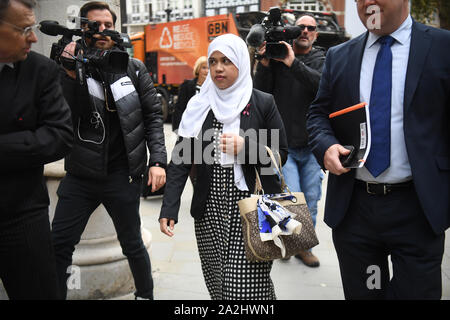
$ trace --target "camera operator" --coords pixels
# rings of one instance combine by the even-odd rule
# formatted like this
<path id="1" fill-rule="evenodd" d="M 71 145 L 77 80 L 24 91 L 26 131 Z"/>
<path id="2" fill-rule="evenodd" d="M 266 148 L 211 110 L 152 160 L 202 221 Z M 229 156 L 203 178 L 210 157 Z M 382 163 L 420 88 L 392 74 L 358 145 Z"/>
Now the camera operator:
<path id="1" fill-rule="evenodd" d="M 165 184 L 166 154 L 161 106 L 157 98 L 155 89 L 145 66 L 137 59 L 129 59 L 127 74 L 113 74 L 89 65 L 86 66 L 86 80 L 82 86 L 79 81 L 80 74 L 65 69 L 66 75 L 62 82 L 65 96 L 72 110 L 75 136 L 74 149 L 65 159 L 66 176 L 62 181 L 58 190 L 59 199 L 52 224 L 52 229 L 57 265 L 57 270 L 63 298 L 67 296 L 67 268 L 71 265 L 74 248 L 78 242 L 92 212 L 102 203 L 112 218 L 123 253 L 127 257 L 136 287 L 135 299 L 153 299 L 153 284 L 149 255 L 142 241 L 139 211 L 142 176 L 147 167 L 147 146 L 150 152 L 148 185 L 152 184 L 152 191 L 156 191 Z M 115 30 L 116 15 L 105 2 L 93 1 L 85 4 L 80 10 L 80 17 L 99 23 L 99 33 L 106 29 Z M 115 42 L 110 37 L 95 33 L 86 43 L 88 49 L 117 50 Z M 75 55 L 76 42 L 66 46 L 63 56 L 68 57 Z"/>
<path id="2" fill-rule="evenodd" d="M 285 126 L 288 140 L 288 158 L 283 168 L 283 172 L 289 189 L 293 192 L 303 192 L 305 197 L 315 225 L 316 221 L 317 204 L 321 196 L 321 181 L 323 177 L 320 167 L 308 146 L 308 137 L 306 129 L 306 114 L 317 92 L 321 74 L 325 59 L 324 50 L 312 46 L 317 37 L 317 23 L 314 17 L 305 15 L 296 20 L 296 25 L 304 29 L 294 42 L 293 46 L 283 41 L 289 52 L 284 59 L 270 59 L 263 57 L 258 64 L 254 79 L 255 88 L 273 94 Z M 295 256 L 302 260 L 307 266 L 314 267 L 319 266 L 319 260 L 309 250 Z M 258 51 L 259 55 L 265 56 L 265 41 Z"/>

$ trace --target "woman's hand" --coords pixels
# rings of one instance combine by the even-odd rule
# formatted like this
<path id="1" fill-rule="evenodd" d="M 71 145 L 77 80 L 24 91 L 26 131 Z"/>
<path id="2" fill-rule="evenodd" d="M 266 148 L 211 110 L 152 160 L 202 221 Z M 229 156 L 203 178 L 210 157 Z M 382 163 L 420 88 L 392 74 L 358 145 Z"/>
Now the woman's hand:
<path id="1" fill-rule="evenodd" d="M 236 155 L 243 149 L 244 145 L 244 138 L 238 135 L 229 133 L 223 133 L 220 138 L 220 142 L 219 147 L 222 152 L 232 155 Z"/>
<path id="2" fill-rule="evenodd" d="M 174 227 L 175 221 L 172 219 L 162 218 L 159 220 L 160 224 L 160 228 L 161 232 L 165 234 L 170 237 L 172 237 L 174 234 L 173 229 L 174 231 Z"/>

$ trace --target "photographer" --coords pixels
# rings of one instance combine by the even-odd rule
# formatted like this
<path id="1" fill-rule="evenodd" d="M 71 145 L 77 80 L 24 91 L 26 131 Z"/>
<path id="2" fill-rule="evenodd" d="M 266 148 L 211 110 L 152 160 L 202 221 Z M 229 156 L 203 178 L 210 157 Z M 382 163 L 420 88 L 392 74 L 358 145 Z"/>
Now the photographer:
<path id="1" fill-rule="evenodd" d="M 141 237 L 141 225 L 139 210 L 142 176 L 147 167 L 147 146 L 150 152 L 148 185 L 152 185 L 154 192 L 165 184 L 166 151 L 165 147 L 161 106 L 157 98 L 155 89 L 145 66 L 137 60 L 130 58 L 126 74 L 109 73 L 94 65 L 87 64 L 85 68 L 85 81 L 79 81 L 80 73 L 65 69 L 66 74 L 62 81 L 64 94 L 72 110 L 75 136 L 74 149 L 65 159 L 66 176 L 62 181 L 57 193 L 59 197 L 52 226 L 52 232 L 57 263 L 57 270 L 63 298 L 67 295 L 66 279 L 70 276 L 66 272 L 72 261 L 72 255 L 91 214 L 100 204 L 104 205 L 112 219 L 124 254 L 127 257 L 136 287 L 135 298 L 153 299 L 153 283 L 149 256 Z M 120 50 L 115 42 L 108 36 L 101 34 L 104 30 L 114 30 L 116 16 L 105 2 L 87 2 L 80 10 L 80 17 L 97 22 L 99 33 L 86 38 L 84 50 L 95 53 L 95 49 L 108 50 Z M 70 43 L 62 56 L 67 58 L 75 55 L 76 43 Z"/>
<path id="2" fill-rule="evenodd" d="M 317 212 L 317 204 L 321 196 L 321 185 L 322 175 L 321 170 L 308 145 L 308 137 L 306 129 L 306 115 L 310 105 L 316 95 L 325 58 L 324 51 L 312 46 L 317 37 L 317 23 L 314 17 L 305 15 L 296 20 L 296 25 L 303 29 L 300 35 L 294 41 L 293 47 L 284 42 L 288 52 L 285 58 L 269 59 L 264 56 L 258 64 L 254 79 L 255 88 L 273 94 L 285 126 L 287 134 L 289 148 L 287 161 L 283 168 L 283 172 L 289 189 L 293 192 L 303 192 L 315 225 Z M 309 250 L 295 257 L 302 260 L 307 266 L 314 267 L 319 266 L 319 260 Z M 258 53 L 263 57 L 266 50 L 265 43 L 259 48 Z"/>

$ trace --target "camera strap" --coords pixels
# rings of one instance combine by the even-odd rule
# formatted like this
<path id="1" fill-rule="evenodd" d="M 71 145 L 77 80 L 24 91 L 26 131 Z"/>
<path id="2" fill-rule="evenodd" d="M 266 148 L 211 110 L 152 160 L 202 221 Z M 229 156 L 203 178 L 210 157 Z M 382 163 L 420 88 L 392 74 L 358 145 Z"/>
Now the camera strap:
<path id="1" fill-rule="evenodd" d="M 77 59 L 75 63 L 76 77 L 80 85 L 80 86 L 84 86 L 86 83 L 86 74 L 85 65 L 82 61 L 81 63 L 82 55 L 81 53 L 78 53 Z"/>

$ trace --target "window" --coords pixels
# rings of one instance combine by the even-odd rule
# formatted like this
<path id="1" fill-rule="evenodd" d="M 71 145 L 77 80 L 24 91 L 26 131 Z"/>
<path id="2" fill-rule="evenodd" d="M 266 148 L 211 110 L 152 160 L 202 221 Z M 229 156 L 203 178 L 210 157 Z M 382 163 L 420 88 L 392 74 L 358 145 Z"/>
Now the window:
<path id="1" fill-rule="evenodd" d="M 288 9 L 294 9 L 304 11 L 302 10 L 313 11 L 321 11 L 325 10 L 325 8 L 322 2 L 317 0 L 298 0 L 294 1 L 290 1 L 288 4 Z"/>
<path id="2" fill-rule="evenodd" d="M 163 11 L 165 9 L 164 6 L 163 0 L 157 0 L 157 11 Z"/>

